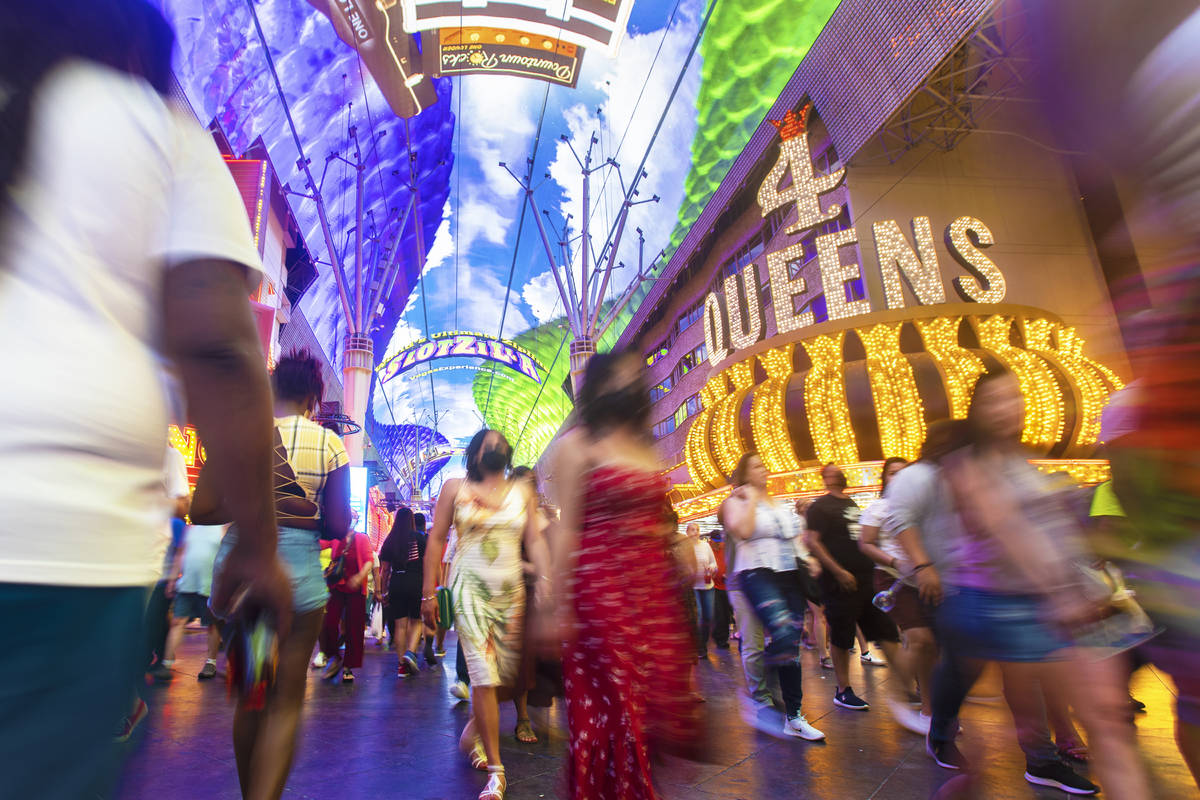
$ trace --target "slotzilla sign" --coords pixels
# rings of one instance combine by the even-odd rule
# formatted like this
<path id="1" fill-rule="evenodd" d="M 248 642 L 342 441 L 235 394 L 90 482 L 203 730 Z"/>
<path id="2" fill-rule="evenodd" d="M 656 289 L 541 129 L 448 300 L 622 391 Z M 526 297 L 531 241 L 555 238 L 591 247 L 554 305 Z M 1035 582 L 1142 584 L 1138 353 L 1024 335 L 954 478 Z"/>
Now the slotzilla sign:
<path id="1" fill-rule="evenodd" d="M 441 75 L 486 74 L 506 74 L 538 79 L 574 88 L 576 84 L 583 48 L 557 39 L 512 30 L 487 28 L 464 28 L 460 29 L 441 29 L 439 36 L 439 67 Z"/>
<path id="2" fill-rule="evenodd" d="M 539 383 L 543 381 L 540 373 L 545 369 L 528 353 L 512 343 L 482 334 L 474 333 L 435 334 L 430 339 L 417 342 L 396 354 L 378 368 L 379 379 L 382 383 L 419 365 L 435 360 L 451 358 L 480 358 L 503 364 Z"/>

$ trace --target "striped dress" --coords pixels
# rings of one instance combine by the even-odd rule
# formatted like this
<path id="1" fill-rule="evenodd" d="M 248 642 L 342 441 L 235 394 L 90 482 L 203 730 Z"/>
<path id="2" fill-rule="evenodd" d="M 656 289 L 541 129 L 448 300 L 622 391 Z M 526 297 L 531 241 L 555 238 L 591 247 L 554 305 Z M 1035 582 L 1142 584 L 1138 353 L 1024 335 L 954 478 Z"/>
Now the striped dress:
<path id="1" fill-rule="evenodd" d="M 527 515 L 525 495 L 514 485 L 497 510 L 487 507 L 475 498 L 455 502 L 454 517 L 458 538 L 449 578 L 453 601 L 455 623 L 472 685 L 481 686 L 513 685 L 519 667 L 525 607 L 525 586 L 522 569 L 521 546 Z"/>

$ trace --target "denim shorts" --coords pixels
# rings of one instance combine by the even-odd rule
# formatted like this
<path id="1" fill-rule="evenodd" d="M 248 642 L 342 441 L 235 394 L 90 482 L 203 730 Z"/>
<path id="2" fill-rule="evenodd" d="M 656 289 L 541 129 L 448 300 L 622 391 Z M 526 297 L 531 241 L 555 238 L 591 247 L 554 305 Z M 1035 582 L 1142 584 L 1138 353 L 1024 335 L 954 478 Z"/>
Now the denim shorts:
<path id="1" fill-rule="evenodd" d="M 941 604 L 936 611 L 936 631 L 940 640 L 951 642 L 955 654 L 964 658 L 1004 662 L 1039 662 L 1061 657 L 1060 651 L 1071 646 L 1071 640 L 1046 621 L 1040 600 L 1033 595 L 1009 594 L 972 588 L 948 586 Z"/>
<path id="2" fill-rule="evenodd" d="M 290 576 L 294 610 L 297 614 L 313 611 L 324 607 L 328 599 L 328 591 L 320 562 L 320 548 L 317 531 L 286 527 L 279 528 L 277 549 L 280 559 Z M 237 525 L 231 527 L 223 538 L 214 563 L 214 582 L 219 574 L 229 553 L 237 542 Z"/>

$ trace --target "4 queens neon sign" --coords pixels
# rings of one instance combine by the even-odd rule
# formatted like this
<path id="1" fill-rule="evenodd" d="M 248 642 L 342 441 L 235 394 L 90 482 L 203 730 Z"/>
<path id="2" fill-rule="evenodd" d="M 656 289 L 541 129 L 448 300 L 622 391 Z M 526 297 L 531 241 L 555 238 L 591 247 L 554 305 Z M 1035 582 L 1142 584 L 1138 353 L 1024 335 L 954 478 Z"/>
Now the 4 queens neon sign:
<path id="1" fill-rule="evenodd" d="M 432 335 L 431 339 L 418 341 L 393 356 L 377 368 L 379 381 L 383 383 L 419 365 L 435 360 L 451 358 L 480 358 L 503 364 L 540 384 L 545 368 L 529 353 L 513 343 L 483 334 L 451 332 Z"/>

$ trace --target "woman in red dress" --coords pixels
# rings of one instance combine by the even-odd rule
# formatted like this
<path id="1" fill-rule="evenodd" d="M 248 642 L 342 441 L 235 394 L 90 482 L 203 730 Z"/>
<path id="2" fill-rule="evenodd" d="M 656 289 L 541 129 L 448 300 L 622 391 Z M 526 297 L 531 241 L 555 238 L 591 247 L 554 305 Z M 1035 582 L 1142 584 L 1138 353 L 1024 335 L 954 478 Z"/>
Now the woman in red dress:
<path id="1" fill-rule="evenodd" d="M 561 630 L 565 632 L 564 669 L 569 734 L 569 796 L 574 800 L 653 800 L 650 751 L 677 747 L 698 736 L 697 706 L 689 682 L 695 647 L 684 619 L 671 543 L 677 532 L 664 525 L 667 488 L 648 433 L 649 399 L 641 380 L 642 364 L 636 353 L 598 354 L 590 360 L 581 394 L 580 427 L 566 434 L 558 449 L 555 479 L 561 489 L 562 529 L 554 544 Z"/>

